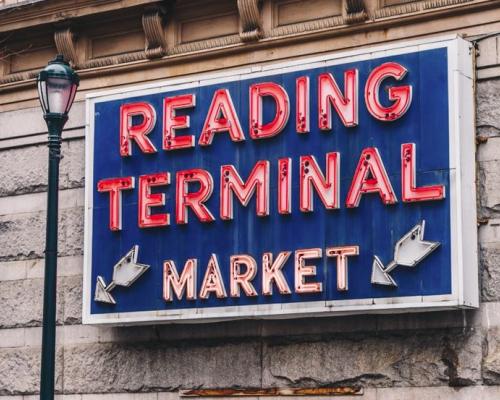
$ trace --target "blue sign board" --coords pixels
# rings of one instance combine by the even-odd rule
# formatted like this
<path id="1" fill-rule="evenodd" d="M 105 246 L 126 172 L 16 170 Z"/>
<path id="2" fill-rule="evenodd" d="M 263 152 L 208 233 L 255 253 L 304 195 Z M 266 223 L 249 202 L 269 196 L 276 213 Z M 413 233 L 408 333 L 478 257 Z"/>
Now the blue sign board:
<path id="1" fill-rule="evenodd" d="M 383 47 L 175 79 L 162 83 L 87 96 L 86 236 L 84 290 L 84 322 L 121 324 L 187 320 L 207 321 L 234 318 L 292 317 L 397 310 L 405 311 L 477 306 L 477 279 L 472 108 L 472 63 L 467 42 L 450 37 L 439 40 L 392 45 Z"/>

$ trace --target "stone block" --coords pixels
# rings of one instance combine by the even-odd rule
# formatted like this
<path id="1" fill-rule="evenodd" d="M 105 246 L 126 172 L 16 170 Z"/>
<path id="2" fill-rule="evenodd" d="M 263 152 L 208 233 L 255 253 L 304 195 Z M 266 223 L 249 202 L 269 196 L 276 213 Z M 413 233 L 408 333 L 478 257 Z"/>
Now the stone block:
<path id="1" fill-rule="evenodd" d="M 488 331 L 486 337 L 485 355 L 483 361 L 483 379 L 485 384 L 490 385 L 500 385 L 500 328 L 493 328 Z"/>
<path id="2" fill-rule="evenodd" d="M 489 137 L 487 141 L 478 145 L 477 150 L 477 160 L 481 162 L 488 161 L 494 161 L 500 159 L 500 135 L 495 137 Z"/>
<path id="3" fill-rule="evenodd" d="M 37 326 L 41 324 L 42 318 L 43 296 L 43 279 L 28 280 L 6 281 L 0 282 L 0 307 L 2 311 L 0 314 L 0 327 L 5 328 L 24 326 Z M 59 312 L 62 307 L 57 307 Z M 58 300 L 58 305 L 61 303 Z"/>
<path id="4" fill-rule="evenodd" d="M 500 328 L 500 302 L 484 302 L 480 304 L 480 312 L 481 326 L 486 330 L 491 329 L 489 328 L 495 327 Z"/>
<path id="5" fill-rule="evenodd" d="M 496 79 L 477 81 L 477 93 L 476 97 L 477 105 L 477 123 L 478 133 L 490 136 L 496 136 L 500 135 L 500 109 L 498 105 L 500 104 L 500 80 Z"/>
<path id="6" fill-rule="evenodd" d="M 47 187 L 48 166 L 48 150 L 46 145 L 31 146 L 4 150 L 0 151 L 0 180 L 2 184 L 0 187 L 0 197 L 12 195 L 46 191 Z M 63 141 L 61 150 L 63 156 L 60 167 L 60 189 L 83 187 L 85 170 L 84 165 L 84 140 Z"/>
<path id="7" fill-rule="evenodd" d="M 366 387 L 415 386 L 449 385 L 454 386 L 473 385 L 481 380 L 482 337 L 479 331 L 469 329 L 467 330 L 427 331 L 418 333 L 410 332 L 399 334 L 362 334 L 317 339 L 317 341 L 271 341 L 266 344 L 263 351 L 263 386 L 298 386 L 361 385 Z"/>
<path id="8" fill-rule="evenodd" d="M 500 218 L 490 218 L 485 223 L 480 225 L 478 233 L 479 240 L 479 244 L 481 245 L 493 243 L 500 243 Z"/>
<path id="9" fill-rule="evenodd" d="M 82 395 L 82 400 L 158 400 L 158 393 L 110 393 L 108 394 L 90 394 Z M 179 395 L 175 394 L 175 400 L 179 400 Z"/>
<path id="10" fill-rule="evenodd" d="M 41 350 L 38 346 L 37 348 L 12 348 L 0 349 L 0 396 L 27 394 L 31 394 L 39 391 Z M 56 376 L 55 389 L 60 392 L 62 389 L 62 352 L 59 348 L 56 355 Z"/>
<path id="11" fill-rule="evenodd" d="M 260 387 L 261 348 L 259 342 L 221 343 L 211 343 L 206 341 L 199 343 L 190 343 L 186 342 L 173 345 L 163 342 L 156 342 L 125 344 L 96 344 L 76 346 L 66 346 L 64 353 L 64 383 L 65 393 L 88 393 L 90 387 L 95 393 L 151 391 L 165 390 L 169 391 L 180 388 L 215 387 Z"/>
<path id="12" fill-rule="evenodd" d="M 500 215 L 500 159 L 492 161 L 482 162 L 479 163 L 478 178 L 478 195 L 480 208 L 478 214 L 482 217 L 494 217 Z"/>
<path id="13" fill-rule="evenodd" d="M 46 217 L 46 213 L 42 211 L 33 213 L 6 215 L 0 217 L 0 249 L 0 261 L 9 261 L 44 257 Z M 83 250 L 83 233 L 84 229 L 83 214 L 83 207 L 76 207 L 78 208 L 60 210 L 59 215 L 59 245 L 58 252 L 60 256 L 68 256 L 82 254 Z"/>
<path id="14" fill-rule="evenodd" d="M 489 243 L 480 245 L 480 260 L 481 282 L 481 296 L 483 301 L 496 301 L 500 299 L 500 243 Z"/>
<path id="15" fill-rule="evenodd" d="M 458 388 L 454 387 L 416 387 L 394 388 L 380 388 L 376 389 L 377 393 L 376 400 L 420 400 L 424 399 L 437 400 L 496 400 L 500 398 L 500 387 L 476 386 L 470 386 L 468 387 L 462 387 Z"/>
<path id="16" fill-rule="evenodd" d="M 61 280 L 61 285 L 60 290 L 62 297 L 63 313 L 61 322 L 65 324 L 81 324 L 82 308 L 82 276 L 72 276 L 70 277 L 66 277 Z"/>
<path id="17" fill-rule="evenodd" d="M 497 36 L 493 36 L 478 42 L 478 52 L 479 54 L 476 60 L 477 66 L 479 68 L 497 65 L 500 63 L 500 54 L 498 50 L 500 43 L 500 38 Z"/>
<path id="18" fill-rule="evenodd" d="M 43 279 L 24 279 L 26 280 L 4 281 L 0 281 L 0 319 L 0 328 L 7 328 L 33 326 L 39 326 L 42 324 L 43 306 Z M 82 276 L 58 277 L 57 300 L 57 323 L 75 324 L 81 322 L 81 307 L 82 301 L 81 296 Z"/>

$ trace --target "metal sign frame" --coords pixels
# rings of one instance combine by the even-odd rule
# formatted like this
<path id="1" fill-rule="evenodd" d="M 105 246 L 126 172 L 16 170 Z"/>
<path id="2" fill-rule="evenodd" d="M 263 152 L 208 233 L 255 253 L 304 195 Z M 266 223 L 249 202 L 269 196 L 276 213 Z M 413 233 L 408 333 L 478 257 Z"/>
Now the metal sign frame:
<path id="1" fill-rule="evenodd" d="M 83 286 L 83 324 L 112 324 L 119 325 L 148 323 L 189 322 L 207 322 L 231 319 L 250 318 L 291 318 L 355 314 L 360 313 L 390 313 L 479 307 L 476 211 L 474 116 L 472 44 L 454 35 L 415 41 L 403 41 L 386 45 L 299 59 L 287 60 L 248 67 L 228 69 L 220 72 L 205 73 L 170 79 L 160 83 L 153 83 L 86 94 L 86 166 L 85 239 Z M 150 94 L 214 84 L 249 78 L 253 78 L 312 68 L 316 66 L 334 65 L 380 57 L 403 54 L 446 47 L 448 59 L 449 152 L 450 185 L 451 239 L 451 265 L 452 291 L 450 295 L 377 298 L 350 300 L 317 301 L 311 302 L 167 310 L 101 314 L 91 314 L 90 309 L 92 299 L 91 286 L 93 179 L 94 107 L 97 102 L 125 98 L 140 94 Z"/>

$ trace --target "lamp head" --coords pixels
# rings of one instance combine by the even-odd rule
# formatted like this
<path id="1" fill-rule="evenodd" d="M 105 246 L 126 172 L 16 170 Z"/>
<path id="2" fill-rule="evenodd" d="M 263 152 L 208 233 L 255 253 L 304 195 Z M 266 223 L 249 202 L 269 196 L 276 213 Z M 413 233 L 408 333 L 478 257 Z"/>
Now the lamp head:
<path id="1" fill-rule="evenodd" d="M 69 111 L 73 103 L 79 83 L 79 77 L 77 74 L 64 59 L 62 55 L 58 54 L 54 60 L 50 61 L 46 67 L 39 73 L 37 80 L 39 99 L 46 119 L 52 116 L 56 118 L 66 118 Z"/>

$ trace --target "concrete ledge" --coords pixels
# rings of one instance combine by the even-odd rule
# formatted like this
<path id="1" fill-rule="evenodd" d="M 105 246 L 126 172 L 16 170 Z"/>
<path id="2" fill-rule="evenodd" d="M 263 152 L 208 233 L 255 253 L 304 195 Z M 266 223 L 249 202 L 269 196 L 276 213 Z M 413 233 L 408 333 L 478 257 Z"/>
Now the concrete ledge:
<path id="1" fill-rule="evenodd" d="M 39 259 L 16 261 L 10 261 L 0 262 L 0 282 L 5 281 L 44 278 L 44 270 L 45 260 L 41 258 L 37 258 Z M 83 257 L 81 256 L 58 257 L 58 277 L 81 275 L 83 270 Z"/>
<path id="2" fill-rule="evenodd" d="M 0 113 L 0 126 L 9 128 L 3 129 L 0 133 L 0 150 L 2 147 L 2 142 L 13 138 L 41 134 L 46 134 L 47 130 L 46 124 L 43 118 L 43 114 L 40 107 L 34 107 Z M 85 101 L 77 101 L 72 106 L 68 121 L 65 126 L 65 130 L 79 128 L 83 128 L 85 119 Z"/>
<path id="3" fill-rule="evenodd" d="M 475 386 L 459 388 L 453 388 L 445 386 L 437 387 L 423 387 L 369 388 L 364 390 L 364 394 L 360 396 L 335 396 L 334 400 L 352 400 L 356 399 L 365 400 L 420 400 L 424 399 L 439 400 L 470 400 L 474 399 L 489 400 L 497 400 L 500 396 L 500 387 L 494 386 Z M 180 397 L 177 392 L 158 392 L 154 393 L 118 393 L 96 394 L 78 394 L 56 395 L 55 400 L 174 400 L 189 399 Z M 205 400 L 232 400 L 236 399 L 247 400 L 319 400 L 327 399 L 329 397 L 319 396 L 305 396 L 273 397 L 204 397 Z M 39 400 L 39 396 L 35 395 L 24 395 L 19 396 L 0 396 L 0 400 Z"/>
<path id="4" fill-rule="evenodd" d="M 500 302 L 481 303 L 480 311 L 470 311 L 426 313 L 407 315 L 377 315 L 308 319 L 270 321 L 256 320 L 244 320 L 202 325 L 196 324 L 119 327 L 102 327 L 76 324 L 57 327 L 57 341 L 59 345 L 76 345 L 98 343 L 142 343 L 155 341 L 168 342 L 191 340 L 210 340 L 252 338 L 295 337 L 302 336 L 329 337 L 333 334 L 395 332 L 434 330 L 472 328 L 489 330 L 493 328 L 500 328 Z M 21 327 L 0 329 L 0 348 L 23 347 L 38 347 L 41 342 L 41 330 L 40 326 L 30 327 Z M 73 310 L 81 306 L 78 297 L 74 302 Z M 71 310 L 66 305 L 66 314 Z"/>
<path id="5" fill-rule="evenodd" d="M 45 211 L 47 208 L 47 193 L 44 192 L 5 197 L 0 197 L 0 216 L 16 214 L 30 213 L 34 212 Z M 76 188 L 78 189 L 59 190 L 59 210 L 85 206 L 84 205 L 84 188 Z"/>
<path id="6" fill-rule="evenodd" d="M 413 330 L 420 330 L 479 327 L 482 320 L 490 326 L 500 326 L 500 316 L 495 315 L 500 311 L 500 303 L 487 303 L 496 305 L 481 314 L 477 313 L 469 317 L 460 312 L 450 314 L 440 313 L 432 317 L 432 313 L 417 314 L 408 319 L 405 315 L 380 316 L 376 315 L 353 316 L 338 318 L 302 319 L 273 321 L 267 320 L 243 320 L 201 325 L 197 324 L 118 327 L 100 327 L 79 324 L 81 300 L 79 297 L 69 299 L 67 295 L 59 300 L 60 308 L 65 306 L 65 314 L 58 313 L 58 323 L 65 321 L 66 325 L 58 327 L 57 340 L 59 344 L 70 345 L 101 343 L 129 343 L 155 341 L 171 342 L 190 340 L 212 340 L 248 338 L 299 337 L 327 337 L 334 334 L 344 334 L 374 332 L 403 332 Z M 27 315 L 19 315 L 11 325 L 4 325 L 4 329 L 0 329 L 0 348 L 7 347 L 39 346 L 41 335 L 41 307 L 32 308 L 32 312 Z"/>

